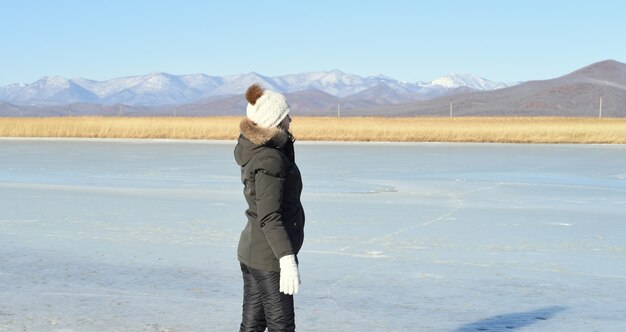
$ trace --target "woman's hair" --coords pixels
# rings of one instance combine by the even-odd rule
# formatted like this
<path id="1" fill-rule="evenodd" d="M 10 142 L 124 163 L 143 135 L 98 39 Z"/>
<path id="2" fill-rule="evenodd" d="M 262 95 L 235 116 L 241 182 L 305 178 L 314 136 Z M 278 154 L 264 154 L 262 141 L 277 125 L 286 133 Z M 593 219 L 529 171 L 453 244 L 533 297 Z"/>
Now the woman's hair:
<path id="1" fill-rule="evenodd" d="M 292 142 L 295 142 L 296 140 L 292 133 L 282 125 L 282 122 L 278 124 L 277 128 L 283 131 L 288 135 L 288 139 Z"/>

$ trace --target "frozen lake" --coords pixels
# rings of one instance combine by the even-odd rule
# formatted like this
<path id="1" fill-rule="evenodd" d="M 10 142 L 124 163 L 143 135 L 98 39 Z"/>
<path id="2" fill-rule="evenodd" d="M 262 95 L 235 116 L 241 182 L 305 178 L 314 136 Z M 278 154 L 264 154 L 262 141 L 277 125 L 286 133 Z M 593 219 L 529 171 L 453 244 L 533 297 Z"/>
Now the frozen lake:
<path id="1" fill-rule="evenodd" d="M 296 296 L 296 324 L 301 331 L 626 331 L 626 146 L 572 145 L 296 143 L 296 158 L 304 179 L 303 203 L 307 214 L 305 245 L 300 255 L 302 280 L 301 293 Z M 242 284 L 236 253 L 237 238 L 246 221 L 239 171 L 232 157 L 233 142 L 0 139 L 0 331 L 237 331 L 240 319 Z"/>

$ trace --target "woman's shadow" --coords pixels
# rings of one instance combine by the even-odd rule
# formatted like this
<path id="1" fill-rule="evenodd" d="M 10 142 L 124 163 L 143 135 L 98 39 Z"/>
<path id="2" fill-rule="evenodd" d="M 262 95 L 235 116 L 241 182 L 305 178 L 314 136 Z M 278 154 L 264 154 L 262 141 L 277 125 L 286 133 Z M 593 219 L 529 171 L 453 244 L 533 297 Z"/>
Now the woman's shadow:
<path id="1" fill-rule="evenodd" d="M 453 332 L 463 332 L 488 331 L 492 332 L 496 331 L 509 331 L 527 326 L 547 320 L 551 318 L 558 313 L 567 309 L 567 308 L 560 306 L 553 306 L 544 308 L 529 312 L 514 313 L 499 315 L 468 324 L 467 324 L 458 328 Z"/>

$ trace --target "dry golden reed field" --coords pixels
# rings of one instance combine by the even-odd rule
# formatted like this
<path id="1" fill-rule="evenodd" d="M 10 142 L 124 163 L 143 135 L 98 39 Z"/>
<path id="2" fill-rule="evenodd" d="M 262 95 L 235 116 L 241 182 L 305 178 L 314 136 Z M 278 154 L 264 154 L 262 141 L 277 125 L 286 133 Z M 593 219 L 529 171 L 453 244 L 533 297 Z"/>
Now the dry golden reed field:
<path id="1" fill-rule="evenodd" d="M 626 118 L 571 118 L 549 117 L 471 117 L 437 118 L 415 117 L 405 118 L 361 117 L 294 117 L 291 129 L 298 140 L 309 141 L 377 141 L 412 142 L 488 142 L 511 143 L 597 143 L 626 144 Z M 239 133 L 238 124 L 242 117 L 50 117 L 48 118 L 0 118 L 0 137 L 70 137 L 93 138 L 145 138 L 235 140 Z"/>

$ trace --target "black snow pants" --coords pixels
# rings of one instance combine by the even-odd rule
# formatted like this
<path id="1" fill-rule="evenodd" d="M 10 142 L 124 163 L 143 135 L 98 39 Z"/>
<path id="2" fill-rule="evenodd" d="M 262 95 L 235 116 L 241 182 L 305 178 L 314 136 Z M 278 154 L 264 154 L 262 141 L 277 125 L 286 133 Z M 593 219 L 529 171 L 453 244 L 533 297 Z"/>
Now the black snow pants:
<path id="1" fill-rule="evenodd" d="M 295 320 L 293 296 L 285 294 L 279 291 L 280 273 L 271 271 L 264 271 L 253 269 L 241 263 L 244 284 L 243 307 L 242 321 L 240 327 L 240 332 L 264 332 L 267 326 L 269 332 L 288 331 L 295 331 Z"/>

